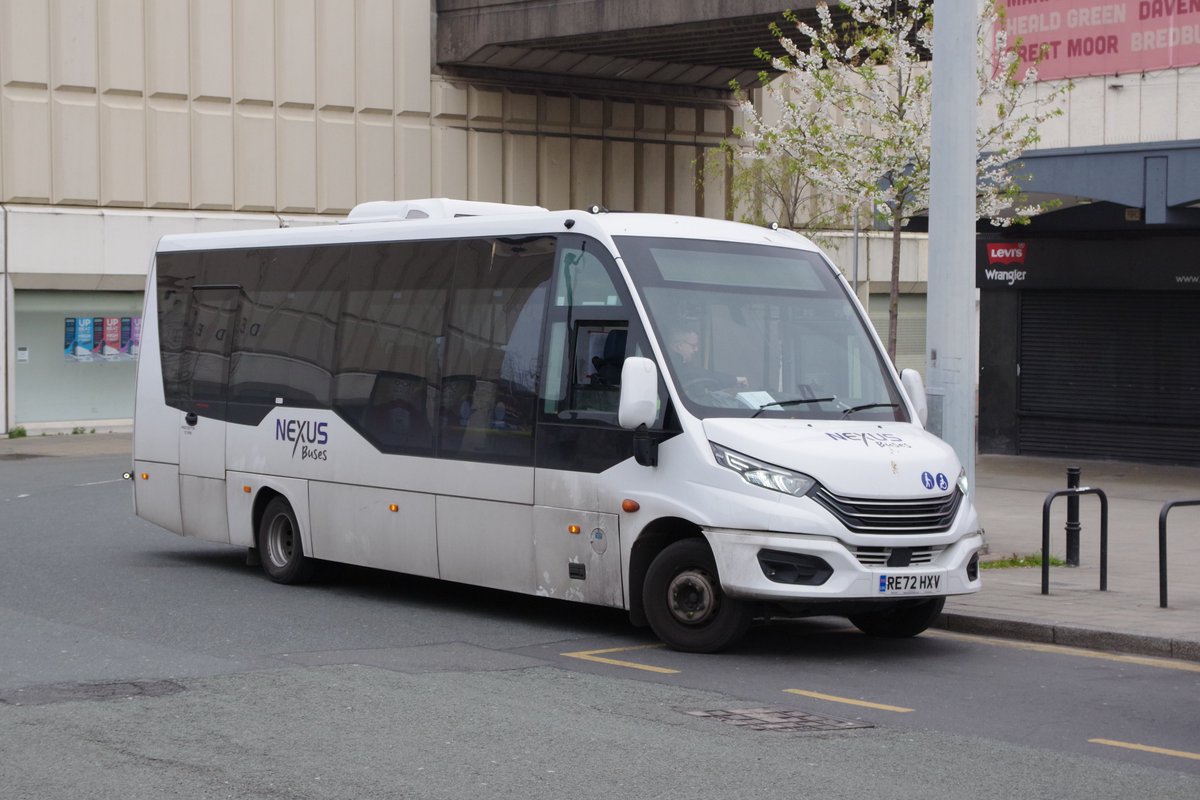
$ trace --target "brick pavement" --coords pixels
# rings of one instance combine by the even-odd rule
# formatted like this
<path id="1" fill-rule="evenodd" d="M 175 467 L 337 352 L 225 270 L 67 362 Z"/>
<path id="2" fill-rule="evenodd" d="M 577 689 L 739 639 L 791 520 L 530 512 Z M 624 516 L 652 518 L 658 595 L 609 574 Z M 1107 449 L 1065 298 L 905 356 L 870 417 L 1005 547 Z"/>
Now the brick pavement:
<path id="1" fill-rule="evenodd" d="M 1200 512 L 1200 508 L 1177 508 L 1168 515 L 1168 608 L 1159 607 L 1158 518 L 1163 502 L 1179 499 L 1200 499 L 1200 469 L 1114 462 L 1004 456 L 980 456 L 977 462 L 975 500 L 989 547 L 988 559 L 1041 552 L 1042 505 L 1047 493 L 1066 487 L 1066 466 L 1080 466 L 1082 485 L 1103 489 L 1109 500 L 1108 592 L 1099 592 L 1100 503 L 1095 496 L 1080 497 L 1081 529 L 1080 567 L 1051 567 L 1049 595 L 1042 595 L 1040 568 L 985 569 L 983 590 L 978 594 L 949 600 L 940 626 L 950 629 L 1092 648 L 1200 660 Z M 1065 556 L 1065 518 L 1067 497 L 1053 501 L 1050 527 L 1052 555 Z"/>

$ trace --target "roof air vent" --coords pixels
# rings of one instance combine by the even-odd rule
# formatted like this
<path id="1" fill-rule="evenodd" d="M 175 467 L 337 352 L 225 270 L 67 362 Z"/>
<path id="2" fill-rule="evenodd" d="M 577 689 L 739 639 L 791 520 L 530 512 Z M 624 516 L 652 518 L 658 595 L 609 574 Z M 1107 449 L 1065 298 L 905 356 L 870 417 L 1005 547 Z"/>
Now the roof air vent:
<path id="1" fill-rule="evenodd" d="M 458 217 L 544 213 L 548 210 L 543 207 L 486 202 L 469 201 L 441 198 L 432 198 L 404 201 L 373 201 L 362 203 L 354 207 L 342 223 L 363 223 L 392 222 L 421 219 L 446 219 Z"/>

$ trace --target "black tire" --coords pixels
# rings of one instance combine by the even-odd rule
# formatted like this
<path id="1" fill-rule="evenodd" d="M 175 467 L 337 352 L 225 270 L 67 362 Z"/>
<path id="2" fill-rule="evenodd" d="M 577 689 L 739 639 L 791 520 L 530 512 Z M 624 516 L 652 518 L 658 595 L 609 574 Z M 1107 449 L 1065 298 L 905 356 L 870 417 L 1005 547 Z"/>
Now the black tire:
<path id="1" fill-rule="evenodd" d="M 284 584 L 300 584 L 310 581 L 316 573 L 316 562 L 304 554 L 299 526 L 290 504 L 282 497 L 275 497 L 268 504 L 260 521 L 257 537 L 258 548 L 263 570 L 272 581 Z"/>
<path id="2" fill-rule="evenodd" d="M 871 636 L 890 638 L 908 638 L 920 634 L 933 624 L 942 612 L 945 602 L 945 596 L 923 600 L 900 601 L 883 611 L 850 616 L 849 621 L 862 632 Z"/>
<path id="3" fill-rule="evenodd" d="M 722 591 L 714 559 L 706 541 L 694 538 L 675 542 L 658 554 L 647 571 L 643 586 L 643 606 L 648 623 L 657 636 L 672 649 L 689 652 L 714 652 L 730 646 L 744 635 L 752 620 L 752 605 L 729 597 Z"/>

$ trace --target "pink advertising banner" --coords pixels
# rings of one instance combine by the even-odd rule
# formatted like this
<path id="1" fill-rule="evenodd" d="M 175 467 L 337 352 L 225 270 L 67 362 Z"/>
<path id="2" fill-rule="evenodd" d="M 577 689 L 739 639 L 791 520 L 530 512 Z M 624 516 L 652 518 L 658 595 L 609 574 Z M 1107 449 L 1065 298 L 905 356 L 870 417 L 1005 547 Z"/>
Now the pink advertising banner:
<path id="1" fill-rule="evenodd" d="M 1041 60 L 1037 67 L 1039 79 L 1047 80 L 1086 76 L 1145 72 L 1200 64 L 1200 0 L 1111 0 L 1105 3 L 1094 0 L 998 0 L 1007 9 L 1005 23 L 1010 47 L 1017 49 L 1024 65 L 1036 61 L 1041 52 Z"/>

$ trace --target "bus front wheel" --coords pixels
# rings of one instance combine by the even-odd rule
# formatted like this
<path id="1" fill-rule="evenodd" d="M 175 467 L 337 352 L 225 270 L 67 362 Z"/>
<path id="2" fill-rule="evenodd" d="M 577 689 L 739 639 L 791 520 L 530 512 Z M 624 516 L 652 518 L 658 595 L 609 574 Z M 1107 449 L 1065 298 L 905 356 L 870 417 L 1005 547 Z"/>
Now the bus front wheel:
<path id="1" fill-rule="evenodd" d="M 272 581 L 285 584 L 300 584 L 308 581 L 314 576 L 315 562 L 304 554 L 301 539 L 299 526 L 290 504 L 283 497 L 276 497 L 269 502 L 260 521 L 258 532 L 258 545 L 261 563 L 265 572 Z"/>
<path id="2" fill-rule="evenodd" d="M 752 621 L 752 608 L 750 604 L 726 596 L 721 588 L 715 562 L 706 541 L 694 538 L 675 542 L 658 554 L 647 571 L 643 588 L 643 604 L 646 618 L 655 634 L 672 649 L 690 652 L 714 652 L 730 646 L 743 636 Z"/>

